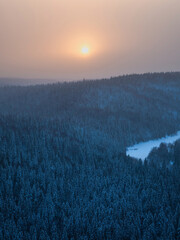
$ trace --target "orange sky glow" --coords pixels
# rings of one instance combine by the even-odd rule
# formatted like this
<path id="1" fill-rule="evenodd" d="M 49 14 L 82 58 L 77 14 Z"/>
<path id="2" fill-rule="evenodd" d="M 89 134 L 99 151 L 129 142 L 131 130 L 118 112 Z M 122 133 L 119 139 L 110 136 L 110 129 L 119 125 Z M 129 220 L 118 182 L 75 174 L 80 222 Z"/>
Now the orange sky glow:
<path id="1" fill-rule="evenodd" d="M 179 45 L 180 37 L 180 0 L 71 0 L 0 0 L 0 77 L 43 78 L 47 78 L 65 80 L 79 80 L 85 78 L 100 78 L 129 73 L 135 73 L 161 71 L 180 71 L 180 49 Z"/>

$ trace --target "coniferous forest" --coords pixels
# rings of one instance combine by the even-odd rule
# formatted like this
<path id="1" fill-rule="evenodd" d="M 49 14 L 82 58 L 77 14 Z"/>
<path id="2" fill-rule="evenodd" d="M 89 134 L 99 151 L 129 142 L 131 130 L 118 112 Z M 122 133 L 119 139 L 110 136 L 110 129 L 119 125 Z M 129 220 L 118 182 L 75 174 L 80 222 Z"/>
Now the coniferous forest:
<path id="1" fill-rule="evenodd" d="M 155 240 L 169 240 L 180 239 L 180 140 L 170 145 L 161 144 L 159 148 L 153 149 L 144 162 L 126 156 L 126 148 L 136 143 L 153 139 L 176 133 L 180 128 L 180 73 L 151 73 L 139 75 L 131 75 L 99 80 L 88 80 L 76 82 L 29 86 L 0 86 L 0 239 L 5 240 L 90 240 L 108 240 L 112 239 L 123 240 Z"/>

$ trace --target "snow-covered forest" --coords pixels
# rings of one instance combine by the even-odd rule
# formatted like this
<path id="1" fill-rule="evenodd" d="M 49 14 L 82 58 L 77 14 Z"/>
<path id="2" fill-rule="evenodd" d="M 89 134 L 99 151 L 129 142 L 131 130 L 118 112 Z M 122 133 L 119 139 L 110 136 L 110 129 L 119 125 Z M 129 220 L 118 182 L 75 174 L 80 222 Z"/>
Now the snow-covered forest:
<path id="1" fill-rule="evenodd" d="M 31 239 L 49 240 L 72 239 L 121 239 L 125 240 L 132 239 L 179 239 L 180 233 L 180 145 L 178 140 L 174 145 L 167 146 L 162 144 L 159 149 L 154 149 L 144 163 L 126 156 L 125 151 L 127 147 L 139 142 L 162 137 L 177 132 L 180 128 L 180 73 L 159 73 L 153 74 L 132 75 L 100 80 L 21 87 L 16 86 L 0 87 L 0 239 L 8 240 Z"/>

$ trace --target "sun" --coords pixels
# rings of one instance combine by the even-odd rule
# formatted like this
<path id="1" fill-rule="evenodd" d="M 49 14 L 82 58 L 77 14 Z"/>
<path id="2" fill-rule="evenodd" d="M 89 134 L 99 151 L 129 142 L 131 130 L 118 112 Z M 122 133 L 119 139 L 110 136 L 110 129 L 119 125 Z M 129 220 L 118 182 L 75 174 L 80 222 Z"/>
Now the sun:
<path id="1" fill-rule="evenodd" d="M 85 55 L 89 54 L 89 48 L 86 46 L 85 46 L 81 48 L 81 52 L 84 56 Z"/>

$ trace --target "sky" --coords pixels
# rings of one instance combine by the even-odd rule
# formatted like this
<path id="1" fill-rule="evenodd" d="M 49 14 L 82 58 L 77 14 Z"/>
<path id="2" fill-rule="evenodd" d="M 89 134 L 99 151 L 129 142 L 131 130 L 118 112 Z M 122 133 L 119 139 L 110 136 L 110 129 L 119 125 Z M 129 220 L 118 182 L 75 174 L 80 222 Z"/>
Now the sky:
<path id="1" fill-rule="evenodd" d="M 150 72 L 175 71 L 180 71 L 180 0 L 0 0 L 0 77 L 39 78 L 66 80 L 75 80 L 99 78 L 105 78 L 125 74 Z"/>

